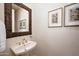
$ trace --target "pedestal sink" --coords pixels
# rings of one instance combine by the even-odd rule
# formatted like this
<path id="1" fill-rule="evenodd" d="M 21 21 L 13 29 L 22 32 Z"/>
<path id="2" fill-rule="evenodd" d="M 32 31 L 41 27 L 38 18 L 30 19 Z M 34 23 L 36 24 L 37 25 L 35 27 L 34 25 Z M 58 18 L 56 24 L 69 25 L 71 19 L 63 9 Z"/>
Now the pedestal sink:
<path id="1" fill-rule="evenodd" d="M 28 42 L 23 45 L 18 45 L 11 47 L 11 49 L 15 55 L 20 55 L 24 53 L 26 53 L 33 49 L 37 44 L 35 41 L 26 41 Z"/>

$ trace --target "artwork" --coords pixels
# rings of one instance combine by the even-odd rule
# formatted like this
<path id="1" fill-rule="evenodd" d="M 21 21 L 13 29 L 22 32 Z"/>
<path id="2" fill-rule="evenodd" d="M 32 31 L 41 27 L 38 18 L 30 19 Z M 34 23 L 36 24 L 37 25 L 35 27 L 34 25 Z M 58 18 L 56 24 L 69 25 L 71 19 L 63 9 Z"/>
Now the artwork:
<path id="1" fill-rule="evenodd" d="M 19 29 L 26 29 L 26 19 L 22 19 L 24 20 L 20 20 L 19 23 Z"/>
<path id="2" fill-rule="evenodd" d="M 57 22 L 58 17 L 57 19 L 58 15 L 56 12 L 56 14 L 52 14 L 51 18 L 52 16 L 52 23 L 57 23 L 58 21 Z"/>
<path id="3" fill-rule="evenodd" d="M 57 27 L 62 26 L 62 22 L 61 24 L 62 18 L 62 8 L 59 8 L 48 12 L 49 14 L 48 19 L 49 17 L 48 22 L 48 27 Z"/>
<path id="4" fill-rule="evenodd" d="M 74 4 L 76 3 L 65 6 L 65 26 L 78 26 L 79 24 L 79 4 Z"/>

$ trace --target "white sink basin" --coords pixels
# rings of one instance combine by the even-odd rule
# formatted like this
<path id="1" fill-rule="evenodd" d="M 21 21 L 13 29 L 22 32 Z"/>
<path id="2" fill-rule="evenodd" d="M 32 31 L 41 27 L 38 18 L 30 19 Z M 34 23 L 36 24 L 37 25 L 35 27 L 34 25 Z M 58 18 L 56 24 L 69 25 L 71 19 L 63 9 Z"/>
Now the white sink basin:
<path id="1" fill-rule="evenodd" d="M 24 45 L 20 45 L 11 47 L 11 49 L 14 53 L 15 55 L 19 55 L 23 53 L 26 53 L 31 50 L 35 47 L 37 43 L 33 41 L 29 41 Z"/>

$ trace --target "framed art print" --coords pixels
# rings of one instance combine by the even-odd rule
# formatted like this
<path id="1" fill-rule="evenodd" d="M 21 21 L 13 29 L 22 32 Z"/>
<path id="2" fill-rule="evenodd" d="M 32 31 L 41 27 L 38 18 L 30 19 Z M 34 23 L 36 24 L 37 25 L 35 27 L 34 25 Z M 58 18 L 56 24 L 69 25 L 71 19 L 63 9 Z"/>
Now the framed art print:
<path id="1" fill-rule="evenodd" d="M 48 22 L 48 27 L 58 27 L 62 26 L 62 19 L 63 15 L 62 17 L 63 12 L 62 14 L 62 8 L 59 8 L 48 12 L 48 19 L 49 17 Z"/>
<path id="2" fill-rule="evenodd" d="M 20 20 L 19 23 L 19 29 L 26 29 L 26 19 L 22 19 L 24 20 Z"/>
<path id="3" fill-rule="evenodd" d="M 64 19 L 65 23 L 64 21 L 66 27 L 67 26 L 79 26 L 79 4 L 78 3 L 75 3 L 65 6 L 64 10 L 65 14 L 64 16 L 65 20 Z"/>

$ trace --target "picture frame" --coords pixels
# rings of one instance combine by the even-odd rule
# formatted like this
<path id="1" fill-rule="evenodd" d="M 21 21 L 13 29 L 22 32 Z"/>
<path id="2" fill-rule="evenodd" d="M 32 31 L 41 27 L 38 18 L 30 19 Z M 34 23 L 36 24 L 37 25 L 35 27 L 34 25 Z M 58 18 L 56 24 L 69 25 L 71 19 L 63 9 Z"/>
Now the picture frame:
<path id="1" fill-rule="evenodd" d="M 74 3 L 64 6 L 64 26 L 66 27 L 75 26 L 79 26 L 79 4 L 77 3 Z"/>
<path id="2" fill-rule="evenodd" d="M 56 27 L 61 27 L 62 25 L 63 13 L 63 8 L 61 7 L 62 8 L 55 9 L 51 11 L 48 12 L 48 26 L 49 28 Z"/>
<path id="3" fill-rule="evenodd" d="M 26 24 L 27 26 L 26 21 L 26 19 L 22 19 L 24 20 L 19 20 L 19 29 L 26 29 Z"/>

